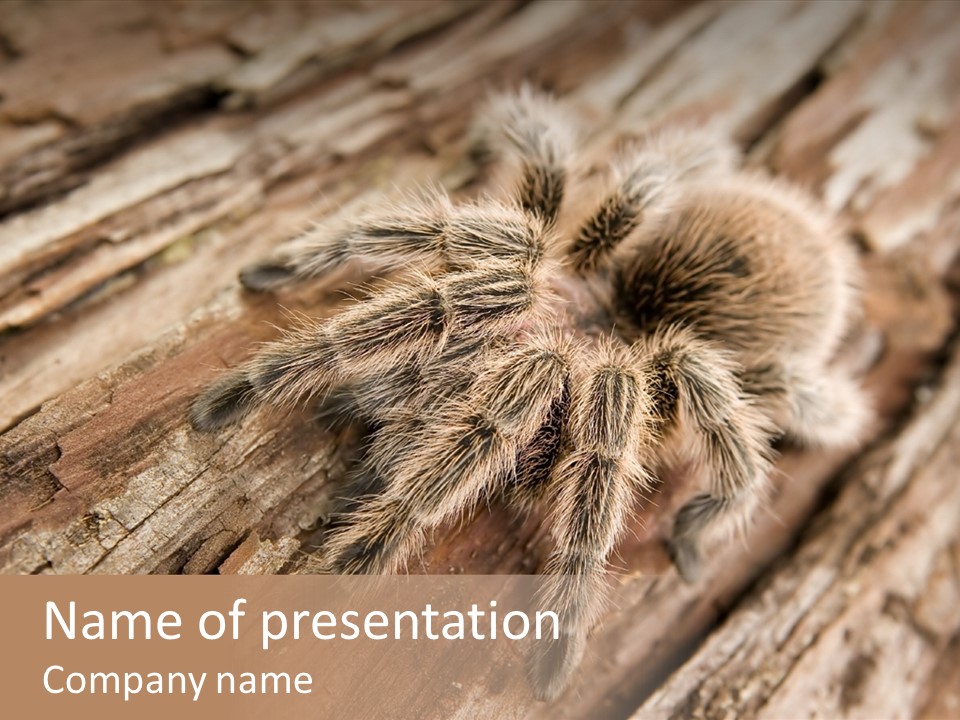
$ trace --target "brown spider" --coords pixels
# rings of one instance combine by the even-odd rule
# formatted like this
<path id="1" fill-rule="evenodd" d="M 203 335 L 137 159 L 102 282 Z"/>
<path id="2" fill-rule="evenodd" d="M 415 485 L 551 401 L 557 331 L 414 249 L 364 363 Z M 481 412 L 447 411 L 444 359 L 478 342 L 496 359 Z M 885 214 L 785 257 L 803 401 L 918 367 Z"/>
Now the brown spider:
<path id="1" fill-rule="evenodd" d="M 436 190 L 342 223 L 317 227 L 269 260 L 242 271 L 241 282 L 252 291 L 325 274 L 354 259 L 380 271 L 402 271 L 389 286 L 322 323 L 303 323 L 213 384 L 191 407 L 191 422 L 199 430 L 217 429 L 262 404 L 289 406 L 320 395 L 326 411 L 369 423 L 372 436 L 351 484 L 352 500 L 327 536 L 322 563 L 332 573 L 384 573 L 400 570 L 430 529 L 496 493 L 523 509 L 545 498 L 554 543 L 537 603 L 561 618 L 562 638 L 539 648 L 532 677 L 538 696 L 551 699 L 563 691 L 582 654 L 587 635 L 603 608 L 607 559 L 625 528 L 635 498 L 659 473 L 693 459 L 702 470 L 703 490 L 681 507 L 672 528 L 672 556 L 684 579 L 696 576 L 703 532 L 743 522 L 762 495 L 774 437 L 785 435 L 801 443 L 831 446 L 853 442 L 870 412 L 857 384 L 830 362 L 857 312 L 856 255 L 828 217 L 795 188 L 735 169 L 737 153 L 716 138 L 700 132 L 664 132 L 623 151 L 601 179 L 571 170 L 576 133 L 556 101 L 525 89 L 494 100 L 478 128 L 486 149 L 513 161 L 518 179 L 513 198 L 456 205 Z M 562 198 L 595 198 L 583 213 Z"/>

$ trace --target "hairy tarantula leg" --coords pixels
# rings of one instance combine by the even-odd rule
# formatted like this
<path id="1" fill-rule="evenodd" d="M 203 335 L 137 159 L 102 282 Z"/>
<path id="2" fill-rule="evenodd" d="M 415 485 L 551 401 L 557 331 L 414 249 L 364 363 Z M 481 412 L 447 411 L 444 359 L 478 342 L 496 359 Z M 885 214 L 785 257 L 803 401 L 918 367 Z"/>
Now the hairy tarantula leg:
<path id="1" fill-rule="evenodd" d="M 638 488 L 649 485 L 650 479 L 640 461 L 643 438 L 650 433 L 651 408 L 642 373 L 629 353 L 610 344 L 601 350 L 601 359 L 587 376 L 574 383 L 569 431 L 572 449 L 556 468 L 551 486 L 556 494 L 551 519 L 556 548 L 545 566 L 545 577 L 537 597 L 537 607 L 556 612 L 560 620 L 560 639 L 538 641 L 532 673 L 533 684 L 539 699 L 553 699 L 561 693 L 579 662 L 590 630 L 599 617 L 606 600 L 606 561 L 623 529 Z"/>
<path id="2" fill-rule="evenodd" d="M 582 271 L 591 271 L 603 264 L 614 249 L 623 241 L 650 215 L 659 215 L 664 207 L 670 205 L 672 192 L 671 188 L 676 179 L 676 174 L 670 163 L 658 155 L 641 150 L 627 156 L 613 165 L 613 183 L 597 210 L 585 221 L 574 237 L 569 249 L 569 255 L 575 267 Z"/>
<path id="3" fill-rule="evenodd" d="M 415 263 L 461 269 L 489 259 L 510 259 L 536 263 L 543 254 L 544 227 L 541 222 L 510 205 L 488 201 L 480 205 L 454 206 L 441 191 L 437 190 L 373 210 L 359 220 L 323 222 L 293 241 L 276 255 L 241 271 L 240 280 L 246 288 L 258 291 L 274 289 L 292 281 L 325 275 L 352 259 L 360 260 L 379 271 L 388 272 Z"/>
<path id="4" fill-rule="evenodd" d="M 549 487 L 554 468 L 563 451 L 564 433 L 570 406 L 570 390 L 568 382 L 562 393 L 553 401 L 546 419 L 529 444 L 520 450 L 517 459 L 515 472 L 502 489 L 502 494 L 508 506 L 520 513 L 530 513 L 543 498 Z"/>
<path id="5" fill-rule="evenodd" d="M 715 177 L 727 176 L 736 170 L 740 157 L 740 152 L 727 136 L 721 131 L 720 126 L 708 126 L 666 128 L 647 135 L 638 144 L 645 152 L 662 158 L 674 168 L 678 179 L 683 181 L 694 178 Z"/>
<path id="6" fill-rule="evenodd" d="M 691 130 L 665 130 L 649 136 L 612 165 L 612 182 L 599 206 L 578 230 L 571 244 L 569 253 L 576 267 L 583 271 L 590 271 L 604 264 L 612 252 L 641 224 L 663 216 L 675 202 L 677 195 L 675 186 L 687 178 L 731 171 L 735 163 L 736 152 L 732 145 L 718 134 L 704 129 Z"/>
<path id="7" fill-rule="evenodd" d="M 696 496 L 681 508 L 675 520 L 672 539 L 673 559 L 682 577 L 689 582 L 698 576 L 700 564 L 699 539 L 705 528 L 725 514 L 744 521 L 752 508 L 751 503 L 759 498 L 769 467 L 770 438 L 774 429 L 751 400 L 744 396 L 734 368 L 726 355 L 682 330 L 660 331 L 638 347 L 647 359 L 649 370 L 658 387 L 655 397 L 665 433 L 676 423 L 678 411 L 686 416 L 688 425 L 696 429 L 701 458 L 710 475 L 709 492 Z"/>
<path id="8" fill-rule="evenodd" d="M 783 428 L 788 438 L 804 446 L 827 448 L 855 444 L 873 415 L 868 401 L 859 385 L 840 368 L 825 368 L 816 373 L 812 371 L 790 371 L 778 366 L 745 371 L 743 378 L 745 390 L 758 398 L 769 416 L 777 418 L 777 426 Z"/>
<path id="9" fill-rule="evenodd" d="M 357 378 L 338 388 L 319 404 L 314 418 L 334 430 L 350 424 L 364 423 L 370 431 L 376 432 L 386 422 L 396 417 L 398 413 L 417 414 L 429 407 L 435 407 L 449 399 L 465 395 L 477 377 L 480 370 L 479 363 L 487 353 L 504 342 L 504 338 L 494 335 L 479 336 L 468 334 L 450 338 L 439 352 L 425 362 L 412 361 L 371 376 Z"/>
<path id="10" fill-rule="evenodd" d="M 535 311 L 546 290 L 543 275 L 523 264 L 491 261 L 482 268 L 444 275 L 439 281 L 422 275 L 350 307 L 321 324 L 304 323 L 264 347 L 254 358 L 212 385 L 191 406 L 190 419 L 196 430 L 212 430 L 238 419 L 258 404 L 293 405 L 311 395 L 325 394 L 351 378 L 375 376 L 414 362 L 426 362 L 442 349 L 449 334 L 470 335 L 492 334 L 517 325 Z"/>
<path id="11" fill-rule="evenodd" d="M 512 352 L 480 374 L 464 401 L 450 401 L 422 416 L 394 423 L 388 430 L 379 434 L 371 451 L 371 467 L 388 479 L 384 492 L 347 518 L 347 526 L 332 533 L 327 544 L 326 563 L 331 572 L 376 573 L 395 571 L 409 555 L 421 533 L 448 518 L 474 506 L 484 492 L 503 482 L 515 465 L 519 449 L 526 446 L 543 424 L 554 400 L 563 392 L 569 364 L 567 343 L 555 338 L 538 338 Z"/>
<path id="12" fill-rule="evenodd" d="M 546 224 L 553 224 L 557 219 L 563 199 L 567 177 L 567 165 L 574 152 L 578 131 L 559 104 L 552 97 L 535 91 L 528 84 L 516 92 L 496 95 L 491 98 L 486 112 L 480 115 L 475 125 L 475 147 L 480 153 L 506 157 L 519 163 L 519 178 L 516 191 L 521 206 L 525 211 L 540 217 Z"/>
<path id="13" fill-rule="evenodd" d="M 360 503 L 381 492 L 385 484 L 383 472 L 370 461 L 370 449 L 380 434 L 392 432 L 398 419 L 402 417 L 404 426 L 410 435 L 418 434 L 424 423 L 425 410 L 466 394 L 478 375 L 477 360 L 497 342 L 497 339 L 469 337 L 451 338 L 438 356 L 422 366 L 411 364 L 396 371 L 362 379 L 335 391 L 321 409 L 320 421 L 335 429 L 345 424 L 361 421 L 367 424 L 368 431 L 364 449 L 348 474 L 348 481 L 338 493 L 329 514 L 331 527 L 343 525 L 348 514 L 360 507 Z"/>
<path id="14" fill-rule="evenodd" d="M 870 404 L 860 386 L 850 377 L 836 370 L 827 368 L 817 376 L 811 374 L 797 375 L 793 389 L 793 419 L 786 427 L 789 437 L 808 447 L 833 447 L 856 444 L 873 416 Z"/>

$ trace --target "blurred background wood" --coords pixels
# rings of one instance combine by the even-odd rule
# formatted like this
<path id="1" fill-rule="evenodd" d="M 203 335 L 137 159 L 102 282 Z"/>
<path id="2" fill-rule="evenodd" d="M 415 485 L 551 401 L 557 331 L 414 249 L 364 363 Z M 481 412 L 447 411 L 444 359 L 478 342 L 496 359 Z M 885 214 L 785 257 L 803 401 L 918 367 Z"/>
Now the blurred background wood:
<path id="1" fill-rule="evenodd" d="M 321 317 L 334 311 L 341 292 L 319 284 L 272 298 L 239 292 L 236 271 L 306 224 L 344 206 L 431 179 L 465 195 L 485 190 L 484 178 L 465 158 L 467 124 L 489 88 L 512 87 L 524 78 L 558 93 L 587 117 L 591 153 L 650 125 L 711 120 L 742 144 L 751 164 L 806 185 L 846 220 L 867 267 L 865 328 L 847 354 L 863 368 L 880 417 L 862 449 L 845 453 L 783 451 L 773 499 L 745 541 L 714 551 L 704 580 L 685 587 L 670 569 L 660 545 L 661 534 L 686 487 L 669 486 L 643 510 L 634 534 L 619 550 L 614 607 L 595 635 L 576 686 L 553 708 L 523 697 L 498 698 L 499 717 L 960 716 L 960 498 L 956 479 L 960 381 L 954 349 L 960 263 L 960 4 L 952 2 L 489 2 L 249 2 L 7 2 L 0 5 L 0 546 L 0 567 L 7 573 L 229 573 L 285 571 L 318 541 L 317 524 L 355 438 L 326 434 L 304 414 L 262 415 L 212 437 L 193 433 L 185 423 L 185 404 L 223 366 L 234 364 L 285 321 L 280 305 Z M 535 572 L 547 542 L 535 519 L 522 524 L 496 506 L 461 528 L 441 532 L 416 572 Z"/>

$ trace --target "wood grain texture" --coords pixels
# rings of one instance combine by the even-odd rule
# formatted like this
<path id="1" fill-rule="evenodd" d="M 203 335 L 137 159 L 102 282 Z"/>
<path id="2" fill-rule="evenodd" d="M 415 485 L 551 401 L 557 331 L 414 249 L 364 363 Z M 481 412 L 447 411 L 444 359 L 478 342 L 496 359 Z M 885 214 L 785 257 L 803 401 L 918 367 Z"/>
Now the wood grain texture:
<path id="1" fill-rule="evenodd" d="M 960 82 L 960 18 L 952 2 L 610 3 L 262 3 L 124 3 L 121 14 L 75 3 L 7 3 L 0 11 L 0 525 L 0 568 L 8 573 L 284 572 L 318 539 L 317 525 L 356 438 L 323 433 L 305 414 L 261 414 L 216 435 L 197 435 L 185 424 L 186 403 L 223 367 L 237 363 L 285 322 L 283 307 L 321 317 L 336 311 L 340 289 L 320 283 L 273 298 L 244 295 L 235 283 L 236 271 L 312 220 L 428 180 L 469 195 L 489 189 L 464 156 L 467 124 L 489 87 L 508 87 L 524 79 L 555 89 L 589 119 L 586 143 L 594 154 L 649 126 L 709 119 L 744 145 L 752 162 L 819 192 L 864 246 L 867 320 L 845 358 L 863 368 L 879 417 L 862 451 L 829 454 L 785 449 L 776 469 L 774 497 L 744 542 L 715 550 L 703 580 L 687 587 L 670 570 L 659 541 L 689 487 L 666 484 L 618 551 L 613 607 L 593 639 L 576 684 L 554 708 L 516 697 L 493 713 L 503 717 L 758 716 L 906 714 L 934 716 L 957 699 L 944 689 L 957 666 L 957 555 L 956 488 L 948 487 L 957 436 L 957 361 L 942 362 L 956 325 L 960 267 Z M 534 572 L 549 545 L 535 517 L 524 524 L 497 506 L 460 528 L 443 529 L 415 572 Z M 880 686 L 898 687 L 886 706 Z"/>

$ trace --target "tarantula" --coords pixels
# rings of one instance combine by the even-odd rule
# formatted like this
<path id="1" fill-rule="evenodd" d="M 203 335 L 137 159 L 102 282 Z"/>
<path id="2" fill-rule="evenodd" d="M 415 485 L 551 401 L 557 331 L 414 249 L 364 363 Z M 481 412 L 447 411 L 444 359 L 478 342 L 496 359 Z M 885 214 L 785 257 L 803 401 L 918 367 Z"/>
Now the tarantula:
<path id="1" fill-rule="evenodd" d="M 702 131 L 661 132 L 625 148 L 605 172 L 588 172 L 573 163 L 577 131 L 556 100 L 526 89 L 494 99 L 477 127 L 484 148 L 510 161 L 515 177 L 510 197 L 455 204 L 436 189 L 351 219 L 316 227 L 265 261 L 241 272 L 241 284 L 257 292 L 325 274 L 354 259 L 377 271 L 403 271 L 390 284 L 324 322 L 303 322 L 215 383 L 193 402 L 190 414 L 193 427 L 209 432 L 264 404 L 288 406 L 319 395 L 326 413 L 367 422 L 372 434 L 352 479 L 349 505 L 327 536 L 322 561 L 330 573 L 384 573 L 398 570 L 423 541 L 425 532 L 497 493 L 523 510 L 545 498 L 554 543 L 537 603 L 559 613 L 562 638 L 538 649 L 532 676 L 539 698 L 557 697 L 579 662 L 588 633 L 603 608 L 607 559 L 624 530 L 637 494 L 649 489 L 660 472 L 693 460 L 702 471 L 702 491 L 680 507 L 670 541 L 675 566 L 686 580 L 697 576 L 703 533 L 742 522 L 762 495 L 774 438 L 785 435 L 802 443 L 830 446 L 851 442 L 868 416 L 867 404 L 852 377 L 829 364 L 858 310 L 856 253 L 827 216 L 795 188 L 738 170 L 733 147 Z"/>

